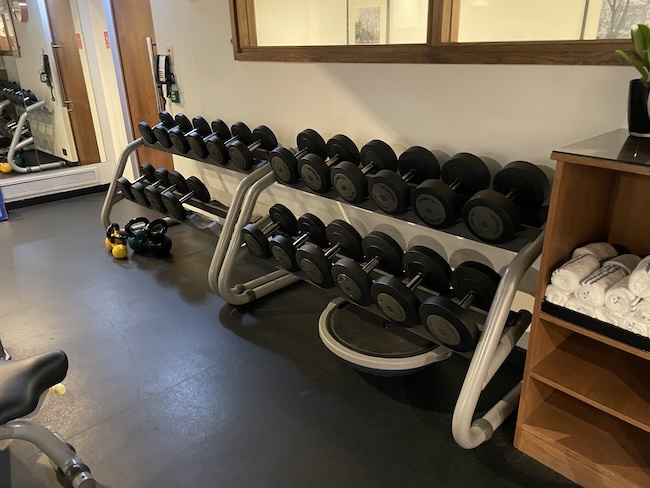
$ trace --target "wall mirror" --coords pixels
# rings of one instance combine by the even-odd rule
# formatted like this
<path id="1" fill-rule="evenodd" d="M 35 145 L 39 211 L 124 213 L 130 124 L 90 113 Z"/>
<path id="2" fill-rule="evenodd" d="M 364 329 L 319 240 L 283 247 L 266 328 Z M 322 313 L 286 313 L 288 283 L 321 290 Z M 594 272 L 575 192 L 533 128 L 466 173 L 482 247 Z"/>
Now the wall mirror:
<path id="1" fill-rule="evenodd" d="M 28 18 L 28 14 L 27 3 L 22 0 L 11 0 L 11 9 L 17 22 L 27 22 Z"/>
<path id="2" fill-rule="evenodd" d="M 376 62 L 570 64 L 621 64 L 622 60 L 614 53 L 615 48 L 630 49 L 629 34 L 631 24 L 650 22 L 650 0 L 230 0 L 235 58 L 241 60 Z"/>
<path id="3" fill-rule="evenodd" d="M 14 27 L 11 6 L 8 2 L 10 0 L 1 0 L 0 5 L 0 48 L 1 54 L 13 55 L 15 57 L 20 57 L 20 51 Z"/>

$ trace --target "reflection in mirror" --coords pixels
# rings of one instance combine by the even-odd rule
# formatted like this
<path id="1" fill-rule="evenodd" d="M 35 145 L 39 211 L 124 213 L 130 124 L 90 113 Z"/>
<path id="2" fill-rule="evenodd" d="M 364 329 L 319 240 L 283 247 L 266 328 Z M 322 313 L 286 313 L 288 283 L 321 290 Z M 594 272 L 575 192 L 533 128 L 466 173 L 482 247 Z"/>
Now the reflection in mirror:
<path id="1" fill-rule="evenodd" d="M 647 23 L 650 11 L 650 0 L 462 0 L 458 0 L 460 4 L 460 12 L 458 18 L 458 42 L 498 42 L 584 40 L 622 38 L 629 38 L 631 25 L 638 23 Z"/>
<path id="2" fill-rule="evenodd" d="M 11 0 L 11 8 L 15 18 L 19 22 L 27 22 L 28 18 L 28 11 L 26 2 L 22 0 Z"/>
<path id="3" fill-rule="evenodd" d="M 404 44 L 425 44 L 427 39 L 428 0 L 255 0 L 254 4 L 257 41 L 258 46 L 310 46 Z"/>
<path id="4" fill-rule="evenodd" d="M 1 7 L 1 14 L 5 37 L 8 42 L 9 49 L 15 57 L 20 57 L 20 52 L 18 42 L 16 37 L 10 5 L 6 2 L 10 0 L 2 0 Z"/>

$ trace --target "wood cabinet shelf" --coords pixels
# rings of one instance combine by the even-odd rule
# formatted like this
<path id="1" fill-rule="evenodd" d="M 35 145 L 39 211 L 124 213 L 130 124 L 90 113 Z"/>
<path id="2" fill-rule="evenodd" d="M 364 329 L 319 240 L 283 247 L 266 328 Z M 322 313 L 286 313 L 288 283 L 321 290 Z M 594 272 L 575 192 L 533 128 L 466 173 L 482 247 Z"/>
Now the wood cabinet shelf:
<path id="1" fill-rule="evenodd" d="M 582 336 L 573 334 L 530 371 L 531 377 L 563 392 L 577 399 L 650 433 L 650 378 L 650 362 L 636 357 L 630 357 L 627 353 L 593 340 L 586 339 Z"/>
<path id="2" fill-rule="evenodd" d="M 515 437 L 515 447 L 579 484 L 588 488 L 611 487 L 650 487 L 650 352 L 622 342 L 625 337 L 609 330 L 563 319 L 542 310 L 545 290 L 553 270 L 569 259 L 574 249 L 591 242 L 605 241 L 625 246 L 633 253 L 644 256 L 650 254 L 650 228 L 647 224 L 647 209 L 650 204 L 650 141 L 629 137 L 626 130 L 617 130 L 552 153 L 557 164 L 542 255 Z M 617 340 L 604 334 L 611 333 Z"/>
<path id="3" fill-rule="evenodd" d="M 550 466 L 565 476 L 584 486 L 631 487 L 646 486 L 650 477 L 650 434 L 608 415 L 558 391 L 553 391 L 528 419 L 522 427 L 522 437 L 519 448 L 533 457 Z"/>

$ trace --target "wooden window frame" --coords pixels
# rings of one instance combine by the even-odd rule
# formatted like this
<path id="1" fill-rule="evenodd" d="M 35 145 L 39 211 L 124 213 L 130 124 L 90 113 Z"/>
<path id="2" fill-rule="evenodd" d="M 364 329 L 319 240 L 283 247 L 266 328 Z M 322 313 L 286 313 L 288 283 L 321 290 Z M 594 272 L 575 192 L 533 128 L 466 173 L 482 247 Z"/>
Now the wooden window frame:
<path id="1" fill-rule="evenodd" d="M 406 44 L 359 46 L 257 46 L 254 6 L 254 0 L 229 0 L 230 7 L 233 51 L 235 60 L 244 61 L 328 62 L 373 63 L 414 63 L 471 64 L 553 64 L 576 65 L 625 65 L 624 60 L 613 51 L 620 49 L 631 52 L 632 47 L 629 39 L 565 41 L 545 41 L 457 43 L 459 0 L 430 0 L 428 20 L 429 29 L 426 44 Z"/>

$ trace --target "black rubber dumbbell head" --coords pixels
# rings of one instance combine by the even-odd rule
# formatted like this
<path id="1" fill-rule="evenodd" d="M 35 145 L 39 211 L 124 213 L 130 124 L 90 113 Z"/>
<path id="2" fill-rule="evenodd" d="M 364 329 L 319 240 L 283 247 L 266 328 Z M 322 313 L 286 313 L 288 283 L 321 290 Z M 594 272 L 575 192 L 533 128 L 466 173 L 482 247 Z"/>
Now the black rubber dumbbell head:
<path id="1" fill-rule="evenodd" d="M 344 161 L 332 168 L 331 175 L 331 181 L 333 186 L 341 197 L 346 201 L 350 203 L 360 203 L 368 197 L 368 182 L 366 174 L 383 169 L 397 171 L 397 157 L 391 147 L 383 141 L 377 140 L 373 140 L 366 144 L 362 149 L 360 155 L 362 168 L 349 161 Z"/>
<path id="2" fill-rule="evenodd" d="M 271 253 L 279 264 L 285 269 L 289 271 L 297 271 L 300 269 L 295 255 L 297 249 L 308 240 L 319 246 L 327 246 L 327 241 L 326 228 L 323 222 L 316 216 L 307 212 L 298 219 L 299 237 L 295 240 L 283 235 L 277 235 L 273 237 L 270 243 Z"/>
<path id="3" fill-rule="evenodd" d="M 211 132 L 211 128 L 208 122 L 201 116 L 195 116 L 192 120 L 192 129 L 187 132 L 183 132 L 182 128 L 179 125 L 169 130 L 169 136 L 175 150 L 182 154 L 188 153 L 191 149 L 188 138 L 190 135 L 197 134 L 201 137 L 207 137 Z"/>
<path id="4" fill-rule="evenodd" d="M 116 181 L 117 188 L 127 200 L 135 201 L 135 198 L 132 192 L 132 185 L 141 182 L 145 180 L 151 182 L 155 181 L 155 168 L 150 163 L 146 162 L 139 167 L 141 175 L 136 179 L 133 184 L 125 177 L 119 177 Z"/>
<path id="5" fill-rule="evenodd" d="M 472 350 L 476 347 L 480 333 L 473 314 L 468 311 L 470 305 L 483 310 L 488 310 L 495 296 L 500 280 L 500 275 L 490 267 L 478 262 L 465 262 L 458 266 L 451 275 L 451 283 L 454 295 L 461 300 L 458 304 L 448 297 L 434 296 L 424 301 L 420 307 L 419 314 L 421 321 L 436 339 L 440 343 L 450 349 L 461 352 L 466 352 Z"/>
<path id="6" fill-rule="evenodd" d="M 246 144 L 250 144 L 253 139 L 253 133 L 244 122 L 237 122 L 232 125 L 230 132 L 233 136 L 229 139 L 222 139 L 216 132 L 206 138 L 206 146 L 209 154 L 212 159 L 219 164 L 225 165 L 229 162 L 230 158 L 227 145 L 235 141 L 240 141 Z"/>
<path id="7" fill-rule="evenodd" d="M 309 188 L 318 193 L 324 193 L 328 191 L 332 188 L 331 175 L 331 167 L 340 162 L 345 161 L 358 165 L 360 161 L 360 153 L 355 143 L 348 137 L 342 134 L 337 134 L 330 139 L 327 143 L 327 161 L 323 156 L 316 154 L 309 154 L 303 157 L 299 162 L 299 172 L 302 179 Z"/>
<path id="8" fill-rule="evenodd" d="M 270 151 L 278 146 L 277 140 L 271 129 L 264 125 L 260 125 L 253 130 L 253 143 L 247 144 L 239 140 L 233 141 L 228 148 L 228 152 L 231 160 L 235 166 L 241 170 L 246 171 L 250 170 L 255 163 L 254 152 L 259 149 L 265 149 Z"/>
<path id="9" fill-rule="evenodd" d="M 138 124 L 138 129 L 141 136 L 148 144 L 156 144 L 157 142 L 156 136 L 152 127 L 149 126 L 149 124 L 143 121 Z M 171 129 L 175 124 L 174 119 L 170 113 L 166 111 L 162 111 L 158 113 L 160 122 L 156 126 L 161 125 L 167 129 Z"/>
<path id="10" fill-rule="evenodd" d="M 466 199 L 478 191 L 489 187 L 491 176 L 488 167 L 482 159 L 470 153 L 458 153 L 449 159 L 441 168 L 441 180 L 431 179 L 425 181 L 412 191 L 411 204 L 415 212 L 422 221 L 429 226 L 436 228 L 445 228 L 454 223 L 461 215 L 462 206 Z"/>
<path id="11" fill-rule="evenodd" d="M 333 265 L 331 272 L 334 282 L 349 300 L 361 305 L 368 305 L 372 303 L 371 287 L 373 280 L 370 274 L 376 267 L 395 276 L 402 275 L 402 260 L 404 252 L 397 242 L 391 236 L 379 231 L 373 231 L 362 239 L 362 250 L 367 262 L 363 265 L 351 258 L 342 258 Z"/>
<path id="12" fill-rule="evenodd" d="M 516 161 L 508 164 L 495 176 L 493 190 L 484 190 L 477 193 L 465 203 L 462 210 L 463 218 L 468 229 L 480 240 L 491 243 L 503 243 L 512 239 L 520 226 L 521 220 L 519 206 L 529 209 L 539 209 L 548 197 L 550 190 L 550 183 L 544 172 L 534 164 L 523 161 Z"/>
<path id="13" fill-rule="evenodd" d="M 172 192 L 166 191 L 162 193 L 161 198 L 166 209 L 170 216 L 177 220 L 181 221 L 187 219 L 188 213 L 183 205 L 187 200 L 194 199 L 206 203 L 210 202 L 211 197 L 207 188 L 199 178 L 193 176 L 186 179 L 179 173 L 170 172 L 170 183 L 175 186 L 177 191 L 184 195 L 178 196 Z"/>
<path id="14" fill-rule="evenodd" d="M 369 191 L 370 195 L 377 205 L 385 212 L 392 215 L 397 215 L 405 213 L 411 203 L 411 188 L 408 183 L 418 184 L 429 179 L 436 179 L 440 177 L 440 165 L 447 160 L 448 156 L 440 152 L 434 153 L 420 146 L 413 146 L 405 151 L 399 158 L 399 174 L 393 171 L 381 170 L 371 177 L 369 183 Z"/>
<path id="15" fill-rule="evenodd" d="M 278 147 L 272 151 L 269 156 L 271 166 L 278 181 L 287 184 L 294 184 L 298 182 L 300 178 L 299 165 L 299 160 L 305 156 L 312 154 L 322 157 L 326 156 L 327 148 L 326 143 L 320 134 L 312 129 L 305 129 L 299 133 L 296 140 L 298 152 L 282 147 Z"/>
<path id="16" fill-rule="evenodd" d="M 187 193 L 187 187 L 185 179 L 180 172 L 174 170 L 168 172 L 167 176 L 168 184 L 166 188 L 162 189 L 158 188 L 159 184 L 148 185 L 144 190 L 145 195 L 151 207 L 155 210 L 161 213 L 167 213 L 167 209 L 163 201 L 162 196 L 163 192 L 172 192 L 177 191 L 180 193 Z"/>
<path id="17" fill-rule="evenodd" d="M 296 217 L 288 208 L 281 204 L 275 204 L 270 208 L 269 213 L 271 220 L 271 224 L 262 229 L 255 224 L 248 224 L 243 228 L 242 233 L 243 240 L 251 254 L 260 258 L 267 258 L 271 257 L 271 252 L 269 244 L 269 237 L 277 232 L 282 232 L 290 236 L 298 234 L 298 223 Z"/>
<path id="18" fill-rule="evenodd" d="M 153 128 L 153 131 L 157 141 L 165 148 L 168 149 L 172 148 L 173 144 L 169 134 L 169 131 L 177 127 L 184 133 L 188 132 L 192 130 L 192 124 L 188 117 L 181 113 L 174 116 L 174 123 L 173 127 L 164 127 L 159 125 Z"/>
<path id="19" fill-rule="evenodd" d="M 412 279 L 406 285 L 400 278 L 384 276 L 377 279 L 371 287 L 371 294 L 374 302 L 388 318 L 394 322 L 406 327 L 418 325 L 419 318 L 418 313 L 420 302 L 413 290 L 420 284 L 434 291 L 443 292 L 449 288 L 451 269 L 446 260 L 436 252 L 424 246 L 414 246 L 404 255 L 403 264 L 406 275 Z"/>
<path id="20" fill-rule="evenodd" d="M 220 119 L 214 119 L 210 125 L 211 133 L 206 136 L 203 136 L 198 133 L 191 132 L 187 137 L 190 148 L 197 157 L 204 159 L 209 156 L 207 141 L 210 136 L 213 136 L 223 141 L 229 140 L 232 136 L 230 130 L 225 122 Z"/>
<path id="21" fill-rule="evenodd" d="M 145 186 L 142 182 L 138 182 L 132 185 L 131 190 L 135 202 L 143 206 L 148 207 L 151 205 L 148 199 L 145 191 L 148 186 L 152 186 L 157 187 L 161 186 L 166 187 L 170 186 L 169 177 L 169 171 L 165 168 L 157 168 L 154 173 L 154 178 L 153 183 Z"/>
<path id="22" fill-rule="evenodd" d="M 331 258 L 339 253 L 356 260 L 363 260 L 363 252 L 361 244 L 362 238 L 356 229 L 348 223 L 342 220 L 336 219 L 326 227 L 326 234 L 330 245 L 329 249 L 325 250 L 310 243 L 305 244 L 296 251 L 296 259 L 301 269 L 313 283 L 325 288 L 334 287 L 334 280 L 331 273 L 332 263 Z"/>

